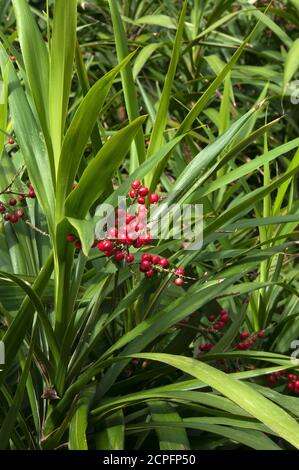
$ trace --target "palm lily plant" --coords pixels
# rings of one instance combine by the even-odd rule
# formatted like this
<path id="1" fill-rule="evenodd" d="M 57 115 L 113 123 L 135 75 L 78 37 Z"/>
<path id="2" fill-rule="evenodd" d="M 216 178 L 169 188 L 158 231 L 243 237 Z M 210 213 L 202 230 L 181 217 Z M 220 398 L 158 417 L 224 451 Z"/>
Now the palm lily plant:
<path id="1" fill-rule="evenodd" d="M 274 450 L 299 448 L 298 364 L 290 355 L 299 334 L 299 316 L 297 259 L 299 208 L 297 173 L 299 169 L 298 127 L 289 84 L 296 76 L 298 65 L 298 2 L 265 6 L 263 2 L 202 2 L 198 0 L 151 2 L 144 0 L 78 2 L 74 0 L 36 2 L 0 1 L 1 34 L 0 175 L 0 336 L 5 354 L 0 375 L 0 449 L 107 449 L 253 449 Z M 192 250 L 176 237 L 152 240 L 148 233 L 129 238 L 150 206 L 167 213 L 171 205 L 202 204 L 202 246 Z M 118 218 L 106 238 L 98 238 L 99 207 L 104 204 L 114 207 Z M 137 214 L 125 217 L 125 232 L 120 221 L 119 196 L 139 206 Z"/>

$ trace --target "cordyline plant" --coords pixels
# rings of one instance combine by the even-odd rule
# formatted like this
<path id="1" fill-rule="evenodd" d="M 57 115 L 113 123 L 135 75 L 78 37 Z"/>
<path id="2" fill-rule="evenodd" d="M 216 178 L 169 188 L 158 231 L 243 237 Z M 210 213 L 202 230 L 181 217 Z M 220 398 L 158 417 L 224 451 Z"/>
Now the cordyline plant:
<path id="1" fill-rule="evenodd" d="M 238 447 L 269 450 L 299 448 L 298 401 L 299 384 L 295 364 L 288 355 L 298 330 L 298 280 L 296 276 L 296 228 L 299 218 L 295 180 L 298 169 L 298 138 L 267 138 L 274 129 L 281 131 L 281 116 L 268 120 L 268 84 L 264 82 L 257 99 L 247 98 L 239 87 L 240 113 L 235 103 L 232 85 L 236 69 L 246 82 L 247 66 L 236 63 L 250 49 L 257 53 L 256 40 L 267 24 L 283 42 L 292 55 L 297 46 L 266 14 L 259 8 L 243 9 L 239 21 L 259 20 L 244 41 L 236 40 L 233 29 L 228 29 L 225 59 L 210 55 L 208 74 L 200 56 L 210 37 L 221 42 L 226 34 L 216 29 L 236 18 L 240 11 L 226 12 L 233 2 L 207 2 L 207 10 L 201 11 L 201 1 L 183 2 L 177 24 L 159 10 L 150 18 L 147 2 L 129 2 L 122 17 L 118 0 L 91 4 L 112 22 L 112 29 L 104 33 L 116 47 L 116 55 L 103 53 L 99 68 L 90 70 L 84 50 L 88 47 L 88 24 L 77 23 L 77 0 L 47 2 L 47 13 L 35 16 L 26 0 L 3 2 L 1 14 L 16 18 L 17 34 L 1 33 L 0 66 L 3 84 L 1 110 L 0 212 L 3 220 L 0 239 L 0 301 L 1 337 L 5 347 L 5 362 L 0 373 L 0 449 L 229 449 Z M 150 204 L 157 206 L 163 200 L 167 204 L 199 203 L 204 207 L 203 248 L 187 252 L 182 240 L 152 240 L 142 219 Z M 118 195 L 138 204 L 138 212 L 128 215 L 116 212 L 118 219 L 104 240 L 95 238 L 96 212 L 99 203 L 110 203 L 116 208 Z M 150 24 L 170 30 L 172 44 L 150 42 L 145 30 L 140 51 L 125 31 L 125 22 L 142 29 Z M 148 65 L 149 58 L 164 46 L 167 68 L 166 76 Z M 270 92 L 286 96 L 285 85 L 296 71 L 289 67 L 283 81 L 270 85 Z M 177 82 L 177 72 L 184 74 L 192 99 L 184 104 L 182 84 Z M 127 114 L 115 124 L 115 107 L 121 98 Z M 218 135 L 206 127 L 206 116 L 218 127 Z M 216 96 L 221 96 L 220 107 L 206 107 Z M 154 87 L 141 75 L 144 67 L 149 78 L 158 82 Z M 177 15 L 177 2 L 170 2 L 169 11 Z M 264 51 L 263 60 L 275 57 Z M 97 55 L 100 43 L 93 44 Z M 86 43 L 81 48 L 77 36 Z"/>

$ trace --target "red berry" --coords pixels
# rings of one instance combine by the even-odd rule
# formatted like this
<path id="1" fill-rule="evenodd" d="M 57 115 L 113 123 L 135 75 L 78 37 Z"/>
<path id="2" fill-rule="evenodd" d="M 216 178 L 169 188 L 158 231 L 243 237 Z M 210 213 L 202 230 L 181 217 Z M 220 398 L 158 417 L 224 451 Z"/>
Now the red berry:
<path id="1" fill-rule="evenodd" d="M 219 326 L 219 328 L 224 328 L 225 326 L 225 322 L 224 322 L 220 320 L 220 321 L 217 322 Z"/>
<path id="2" fill-rule="evenodd" d="M 207 317 L 210 322 L 213 322 L 215 319 L 215 315 L 210 315 Z"/>
<path id="3" fill-rule="evenodd" d="M 6 221 L 10 221 L 11 215 L 7 213 L 4 215 L 4 220 Z"/>
<path id="4" fill-rule="evenodd" d="M 148 200 L 150 203 L 151 204 L 157 203 L 159 200 L 159 196 L 157 194 L 153 193 L 149 195 Z"/>
<path id="5" fill-rule="evenodd" d="M 0 213 L 2 213 L 2 214 L 6 212 L 6 207 L 2 204 L 0 204 Z"/>
<path id="6" fill-rule="evenodd" d="M 151 255 L 148 253 L 143 253 L 141 257 L 142 261 L 147 261 L 151 262 L 152 260 L 152 255 Z"/>
<path id="7" fill-rule="evenodd" d="M 144 197 L 148 195 L 149 191 L 150 190 L 146 187 L 142 186 L 139 189 L 139 196 Z"/>
<path id="8" fill-rule="evenodd" d="M 257 334 L 258 337 L 260 338 L 264 338 L 265 336 L 265 332 L 263 331 L 259 331 Z"/>
<path id="9" fill-rule="evenodd" d="M 133 200 L 135 198 L 137 194 L 136 190 L 132 189 L 131 191 L 130 189 L 129 195 Z"/>
<path id="10" fill-rule="evenodd" d="M 293 382 L 289 382 L 287 385 L 287 387 L 290 391 L 291 390 L 294 388 L 294 383 Z"/>
<path id="11" fill-rule="evenodd" d="M 132 263 L 134 260 L 134 255 L 129 253 L 126 255 L 126 259 L 127 263 Z"/>
<path id="12" fill-rule="evenodd" d="M 150 270 L 150 262 L 146 260 L 144 262 L 143 260 L 140 264 L 140 270 L 141 272 L 145 272 L 149 270 Z"/>
<path id="13" fill-rule="evenodd" d="M 277 378 L 273 375 L 272 374 L 268 377 L 268 381 L 272 383 L 276 383 L 277 382 Z"/>
<path id="14" fill-rule="evenodd" d="M 19 222 L 18 221 L 18 218 L 16 214 L 11 214 L 10 217 L 10 222 L 15 223 Z"/>
<path id="15" fill-rule="evenodd" d="M 149 270 L 145 272 L 145 276 L 148 278 L 152 278 L 156 273 L 156 271 L 152 269 L 149 269 Z"/>
<path id="16" fill-rule="evenodd" d="M 228 310 L 226 309 L 222 309 L 221 308 L 220 313 L 221 316 L 225 314 L 229 314 Z"/>
<path id="17" fill-rule="evenodd" d="M 152 258 L 152 264 L 155 265 L 159 264 L 160 262 L 160 257 L 155 255 L 153 255 Z"/>
<path id="18" fill-rule="evenodd" d="M 140 196 L 141 197 L 138 197 L 137 201 L 138 203 L 143 205 L 144 203 L 145 205 L 145 198 Z"/>
<path id="19" fill-rule="evenodd" d="M 162 267 L 166 267 L 169 266 L 169 262 L 168 259 L 165 258 L 161 258 L 159 262 L 159 263 Z"/>
<path id="20" fill-rule="evenodd" d="M 295 386 L 294 391 L 296 394 L 299 394 L 299 388 L 296 388 Z"/>
<path id="21" fill-rule="evenodd" d="M 36 196 L 36 195 L 34 190 L 30 190 L 28 194 L 28 197 L 33 198 L 37 197 Z"/>
<path id="22" fill-rule="evenodd" d="M 82 246 L 81 242 L 79 240 L 75 242 L 75 247 L 77 250 L 81 250 Z"/>
<path id="23" fill-rule="evenodd" d="M 66 241 L 70 242 L 74 242 L 76 239 L 75 235 L 71 234 L 68 234 L 66 237 Z"/>
<path id="24" fill-rule="evenodd" d="M 12 145 L 14 144 L 14 139 L 10 138 L 9 140 L 8 138 L 7 144 Z"/>
<path id="25" fill-rule="evenodd" d="M 240 338 L 243 339 L 245 339 L 249 337 L 250 335 L 250 333 L 248 332 L 241 332 L 240 334 Z"/>
<path id="26" fill-rule="evenodd" d="M 295 387 L 299 388 L 299 380 L 297 380 L 294 382 L 295 386 Z"/>
<path id="27" fill-rule="evenodd" d="M 176 278 L 174 282 L 176 286 L 180 286 L 184 285 L 184 280 L 181 278 Z"/>
<path id="28" fill-rule="evenodd" d="M 24 211 L 21 209 L 20 209 L 16 211 L 15 214 L 18 218 L 18 219 L 24 217 Z"/>
<path id="29" fill-rule="evenodd" d="M 222 321 L 226 322 L 229 321 L 230 317 L 229 314 L 225 313 L 227 314 L 221 314 L 221 316 L 220 316 Z"/>
<path id="30" fill-rule="evenodd" d="M 138 180 L 134 180 L 131 185 L 132 189 L 136 189 L 135 190 L 139 188 L 141 186 L 141 182 Z"/>
<path id="31" fill-rule="evenodd" d="M 180 276 L 184 276 L 185 274 L 185 269 L 183 268 L 177 268 L 175 272 L 176 274 L 176 275 Z"/>
<path id="32" fill-rule="evenodd" d="M 17 200 L 14 198 L 13 198 L 9 200 L 9 205 L 11 206 L 15 206 L 17 204 Z"/>
<path id="33" fill-rule="evenodd" d="M 111 256 L 112 252 L 107 250 L 106 250 L 103 252 L 106 257 Z"/>
<path id="34" fill-rule="evenodd" d="M 117 209 L 116 212 L 117 217 L 121 218 L 125 216 L 125 210 L 120 208 L 121 209 Z"/>
<path id="35" fill-rule="evenodd" d="M 25 199 L 24 195 L 18 195 L 18 199 L 20 202 L 24 202 L 25 200 Z"/>
<path id="36" fill-rule="evenodd" d="M 117 239 L 119 239 L 117 240 L 123 243 L 126 242 L 127 238 L 126 233 L 118 233 Z"/>
<path id="37" fill-rule="evenodd" d="M 288 380 L 297 380 L 297 376 L 294 374 L 289 374 L 288 376 Z"/>
<path id="38" fill-rule="evenodd" d="M 120 262 L 123 260 L 124 260 L 124 254 L 120 251 L 116 251 L 114 255 L 114 257 L 115 261 Z"/>
<path id="39" fill-rule="evenodd" d="M 107 233 L 108 237 L 113 239 L 116 238 L 117 238 L 118 232 L 117 228 L 116 227 L 113 227 L 109 228 L 109 229 Z"/>
<path id="40" fill-rule="evenodd" d="M 128 224 L 134 220 L 135 218 L 135 216 L 133 215 L 126 215 L 125 219 L 125 223 Z"/>

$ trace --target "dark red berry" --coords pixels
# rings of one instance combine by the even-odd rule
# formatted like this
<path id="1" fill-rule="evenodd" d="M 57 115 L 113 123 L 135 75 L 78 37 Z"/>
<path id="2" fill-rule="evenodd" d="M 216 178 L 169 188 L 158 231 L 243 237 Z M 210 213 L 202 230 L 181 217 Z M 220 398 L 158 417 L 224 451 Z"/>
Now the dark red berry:
<path id="1" fill-rule="evenodd" d="M 149 270 L 150 268 L 150 262 L 146 260 L 144 262 L 143 260 L 140 264 L 140 270 L 141 272 L 145 272 Z"/>
<path id="2" fill-rule="evenodd" d="M 134 180 L 131 185 L 132 189 L 136 189 L 135 190 L 139 188 L 141 186 L 141 182 L 138 180 Z"/>
<path id="3" fill-rule="evenodd" d="M 168 259 L 164 258 L 161 258 L 159 262 L 160 266 L 164 267 L 168 267 L 169 266 L 169 262 Z"/>
<path id="4" fill-rule="evenodd" d="M 66 241 L 70 242 L 74 242 L 76 240 L 76 236 L 72 234 L 68 234 L 66 237 Z"/>
<path id="5" fill-rule="evenodd" d="M 210 322 L 213 322 L 215 319 L 215 315 L 210 315 L 207 317 Z"/>
<path id="6" fill-rule="evenodd" d="M 134 260 L 134 255 L 129 253 L 126 255 L 126 259 L 127 263 L 132 263 Z"/>
<path id="7" fill-rule="evenodd" d="M 16 211 L 15 214 L 18 218 L 19 220 L 19 218 L 23 218 L 24 216 L 24 211 L 21 209 L 20 209 Z"/>
<path id="8" fill-rule="evenodd" d="M 117 228 L 116 227 L 112 227 L 108 230 L 107 234 L 109 238 L 117 238 L 118 232 Z"/>
<path id="9" fill-rule="evenodd" d="M 245 339 L 249 337 L 250 335 L 250 333 L 248 332 L 241 332 L 240 334 L 240 338 L 243 339 Z"/>
<path id="10" fill-rule="evenodd" d="M 145 272 L 145 276 L 148 278 L 152 278 L 156 273 L 157 272 L 153 269 L 149 269 L 149 270 Z"/>
<path id="11" fill-rule="evenodd" d="M 17 200 L 14 198 L 13 198 L 9 200 L 9 205 L 11 206 L 15 206 L 17 204 Z"/>
<path id="12" fill-rule="evenodd" d="M 120 262 L 124 260 L 124 254 L 120 251 L 116 251 L 114 255 L 114 257 L 115 261 Z"/>
<path id="13" fill-rule="evenodd" d="M 180 276 L 184 276 L 185 274 L 185 269 L 183 268 L 177 268 L 175 272 L 176 275 Z"/>
<path id="14" fill-rule="evenodd" d="M 82 246 L 81 242 L 79 241 L 81 240 L 77 240 L 75 243 L 75 247 L 77 250 L 81 250 Z"/>
<path id="15" fill-rule="evenodd" d="M 142 186 L 139 189 L 139 196 L 144 197 L 148 195 L 149 191 L 150 190 L 146 187 Z"/>
<path id="16" fill-rule="evenodd" d="M 148 200 L 150 203 L 151 204 L 157 203 L 159 200 L 159 196 L 157 194 L 153 193 L 149 195 Z"/>
<path id="17" fill-rule="evenodd" d="M 4 220 L 6 221 L 10 221 L 11 215 L 7 213 L 4 215 Z"/>
<path id="18" fill-rule="evenodd" d="M 18 221 L 18 218 L 16 214 L 11 214 L 10 217 L 10 222 L 15 223 L 19 222 Z"/>
<path id="19" fill-rule="evenodd" d="M 6 212 L 6 207 L 2 204 L 0 204 L 0 213 L 2 214 Z"/>
<path id="20" fill-rule="evenodd" d="M 28 194 L 29 197 L 31 198 L 35 198 L 36 196 L 35 191 L 34 190 L 30 190 Z"/>
<path id="21" fill-rule="evenodd" d="M 265 332 L 263 331 L 259 331 L 257 334 L 258 337 L 260 338 L 264 338 L 265 336 Z"/>

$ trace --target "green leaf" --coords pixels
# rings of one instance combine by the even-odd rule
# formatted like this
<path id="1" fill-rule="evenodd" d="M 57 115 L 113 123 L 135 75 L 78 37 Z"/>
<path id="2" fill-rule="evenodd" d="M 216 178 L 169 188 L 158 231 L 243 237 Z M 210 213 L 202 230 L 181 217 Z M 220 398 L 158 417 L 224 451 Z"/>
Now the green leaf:
<path id="1" fill-rule="evenodd" d="M 100 150 L 96 156 L 89 164 L 82 176 L 77 187 L 68 197 L 66 203 L 66 214 L 70 216 L 76 216 L 76 218 L 83 219 L 91 206 L 105 190 L 105 188 L 114 172 L 119 166 L 130 148 L 131 142 L 145 120 L 147 116 L 143 116 L 136 119 L 124 128 L 119 131 L 110 138 Z"/>
<path id="2" fill-rule="evenodd" d="M 60 157 L 57 178 L 60 183 L 57 188 L 57 205 L 60 210 L 62 209 L 67 192 L 71 190 L 73 184 L 77 173 L 81 158 L 90 135 L 95 125 L 102 106 L 116 76 L 120 71 L 130 60 L 136 53 L 132 53 L 127 57 L 117 66 L 101 78 L 88 92 L 80 104 L 71 122 L 64 139 Z"/>
<path id="3" fill-rule="evenodd" d="M 296 420 L 279 407 L 263 397 L 263 396 L 247 384 L 232 379 L 225 373 L 194 359 L 172 355 L 153 353 L 144 353 L 134 355 L 134 357 L 162 362 L 177 368 L 190 375 L 204 382 L 218 391 L 255 417 L 279 435 L 298 449 L 299 447 L 299 425 Z"/>
<path id="4" fill-rule="evenodd" d="M 55 0 L 54 7 L 53 33 L 52 35 L 50 65 L 50 85 L 49 94 L 51 98 L 49 104 L 49 117 L 51 136 L 53 147 L 56 174 L 57 173 L 66 118 L 70 93 L 76 42 L 77 10 L 77 0 L 69 0 L 65 1 Z"/>

